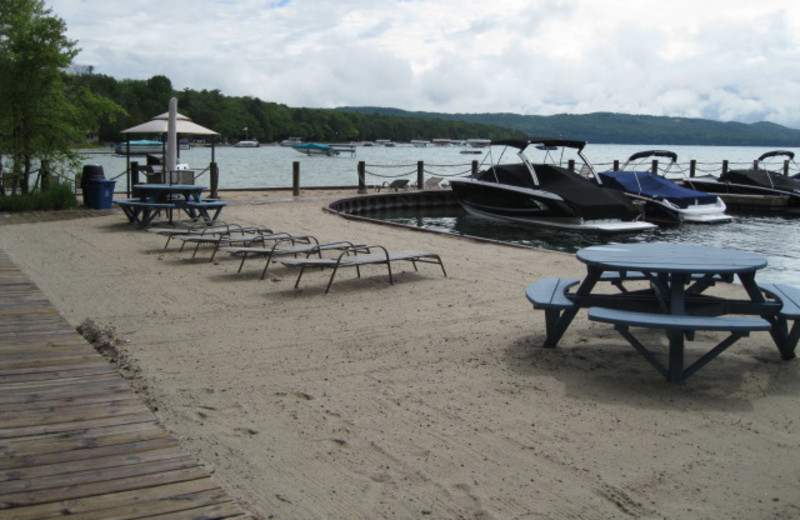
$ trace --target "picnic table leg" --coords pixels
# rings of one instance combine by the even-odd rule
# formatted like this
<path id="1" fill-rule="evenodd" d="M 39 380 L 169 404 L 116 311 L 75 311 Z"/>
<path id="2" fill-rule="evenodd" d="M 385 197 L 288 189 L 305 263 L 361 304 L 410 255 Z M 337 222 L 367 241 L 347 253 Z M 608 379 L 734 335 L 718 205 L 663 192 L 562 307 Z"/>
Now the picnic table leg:
<path id="1" fill-rule="evenodd" d="M 546 338 L 543 347 L 550 348 L 554 348 L 576 315 L 580 308 L 579 304 L 572 308 L 561 312 L 554 309 L 552 313 L 546 310 L 545 316 L 546 322 Z M 584 296 L 589 295 L 602 274 L 604 270 L 589 266 L 586 278 L 583 281 L 575 294 L 577 298 Z"/>
<path id="2" fill-rule="evenodd" d="M 770 334 L 781 354 L 783 360 L 790 360 L 796 357 L 795 351 L 796 345 L 800 336 L 800 328 L 796 322 L 790 332 L 787 320 L 778 314 L 761 315 L 771 324 Z M 758 303 L 763 303 L 765 299 L 763 294 L 755 281 L 755 273 L 739 273 L 739 278 L 752 301 Z"/>
<path id="3" fill-rule="evenodd" d="M 669 340 L 669 369 L 668 381 L 674 383 L 684 383 L 683 375 L 684 357 L 684 331 L 678 330 L 671 330 L 667 332 Z"/>

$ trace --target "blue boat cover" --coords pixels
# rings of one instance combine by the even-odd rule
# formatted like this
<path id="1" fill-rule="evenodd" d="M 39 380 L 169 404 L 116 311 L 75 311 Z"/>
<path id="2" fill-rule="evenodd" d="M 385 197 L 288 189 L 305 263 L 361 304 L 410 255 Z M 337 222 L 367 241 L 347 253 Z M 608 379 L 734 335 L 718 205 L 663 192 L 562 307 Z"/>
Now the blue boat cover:
<path id="1" fill-rule="evenodd" d="M 681 208 L 686 208 L 691 205 L 698 204 L 712 204 L 716 202 L 718 196 L 703 192 L 683 187 L 663 177 L 651 172 L 617 171 L 599 172 L 600 178 L 605 185 L 625 192 L 664 199 L 669 201 Z"/>

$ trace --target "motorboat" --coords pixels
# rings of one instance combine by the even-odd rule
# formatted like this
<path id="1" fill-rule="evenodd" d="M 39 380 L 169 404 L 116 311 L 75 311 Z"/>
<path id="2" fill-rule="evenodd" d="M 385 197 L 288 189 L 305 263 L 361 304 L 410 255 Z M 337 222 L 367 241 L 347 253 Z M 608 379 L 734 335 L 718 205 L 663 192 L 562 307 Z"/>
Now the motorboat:
<path id="1" fill-rule="evenodd" d="M 279 142 L 280 146 L 291 146 L 302 143 L 302 138 L 298 137 L 290 137 Z"/>
<path id="2" fill-rule="evenodd" d="M 650 150 L 632 154 L 620 170 L 597 172 L 605 187 L 622 191 L 636 204 L 643 208 L 645 220 L 662 225 L 678 225 L 682 223 L 723 223 L 732 221 L 732 217 L 726 214 L 726 205 L 719 196 L 685 187 L 675 182 L 667 177 L 677 164 L 677 154 L 664 150 Z M 645 161 L 654 158 L 668 158 L 668 163 L 661 173 L 655 173 L 644 168 Z"/>
<path id="3" fill-rule="evenodd" d="M 333 157 L 345 153 L 350 153 L 351 155 L 355 153 L 355 145 L 330 145 L 318 143 L 301 143 L 290 146 L 291 148 L 307 156 L 317 155 Z"/>
<path id="4" fill-rule="evenodd" d="M 260 145 L 259 141 L 250 139 L 246 139 L 244 140 L 239 141 L 233 145 L 235 146 L 233 147 L 242 148 L 255 148 L 260 147 Z"/>
<path id="5" fill-rule="evenodd" d="M 486 168 L 471 176 L 451 178 L 450 184 L 458 201 L 468 213 L 486 218 L 556 228 L 610 233 L 617 232 L 637 232 L 655 229 L 655 224 L 644 221 L 641 211 L 620 191 L 602 188 L 602 182 L 582 152 L 587 142 L 549 138 L 528 138 L 494 142 L 484 160 Z M 515 151 L 521 162 L 505 162 L 506 155 Z M 572 161 L 580 161 L 578 172 L 568 167 Z M 501 149 L 496 161 L 494 152 Z"/>
<path id="6" fill-rule="evenodd" d="M 136 155 L 159 154 L 163 153 L 165 144 L 157 140 L 132 140 L 119 143 L 115 146 L 114 153 L 118 155 Z"/>
<path id="7" fill-rule="evenodd" d="M 730 194 L 750 196 L 771 197 L 788 197 L 786 204 L 786 210 L 795 213 L 800 212 L 800 179 L 785 174 L 778 171 L 772 171 L 764 164 L 766 160 L 781 157 L 787 157 L 789 161 L 793 161 L 795 153 L 785 150 L 777 150 L 763 153 L 754 163 L 751 169 L 736 169 L 725 171 L 718 177 L 708 175 L 693 177 L 686 180 L 684 184 L 692 188 L 718 194 Z"/>

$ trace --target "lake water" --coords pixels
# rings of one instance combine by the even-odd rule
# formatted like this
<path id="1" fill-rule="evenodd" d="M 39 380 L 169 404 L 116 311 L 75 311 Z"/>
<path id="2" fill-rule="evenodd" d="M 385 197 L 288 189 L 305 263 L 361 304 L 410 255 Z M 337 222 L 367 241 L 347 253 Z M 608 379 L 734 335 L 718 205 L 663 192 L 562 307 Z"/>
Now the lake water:
<path id="1" fill-rule="evenodd" d="M 735 220 L 728 224 L 710 226 L 698 225 L 685 225 L 678 228 L 662 228 L 650 233 L 611 236 L 548 230 L 490 222 L 467 215 L 458 209 L 420 214 L 385 214 L 383 218 L 451 233 L 475 235 L 543 248 L 572 252 L 589 245 L 616 242 L 634 242 L 658 240 L 736 248 L 763 254 L 768 258 L 769 266 L 759 274 L 759 280 L 800 285 L 800 245 L 799 218 L 734 213 Z M 214 152 L 220 171 L 220 189 L 231 189 L 291 187 L 293 163 L 299 161 L 301 186 L 357 186 L 357 162 L 366 162 L 367 183 L 379 185 L 399 177 L 416 181 L 417 161 L 424 161 L 426 176 L 435 175 L 445 177 L 469 173 L 471 160 L 481 160 L 482 155 L 464 155 L 461 147 L 418 147 L 398 144 L 394 147 L 357 147 L 356 155 L 344 154 L 337 157 L 305 156 L 287 147 L 267 146 L 256 148 L 217 147 Z M 746 147 L 664 146 L 678 155 L 678 164 L 688 171 L 688 162 L 693 159 L 697 161 L 698 174 L 720 174 L 723 159 L 729 161 L 729 168 L 749 167 L 756 158 L 772 148 Z M 598 170 L 610 169 L 613 160 L 625 161 L 631 154 L 646 149 L 659 148 L 630 145 L 588 145 L 584 152 Z M 126 158 L 107 154 L 86 155 L 84 164 L 102 164 L 107 179 L 123 175 L 126 169 Z M 181 152 L 180 162 L 188 163 L 197 173 L 206 168 L 211 159 L 211 148 L 196 147 Z M 208 172 L 198 178 L 197 183 L 208 184 Z M 124 176 L 118 178 L 118 186 L 124 186 L 125 180 Z"/>

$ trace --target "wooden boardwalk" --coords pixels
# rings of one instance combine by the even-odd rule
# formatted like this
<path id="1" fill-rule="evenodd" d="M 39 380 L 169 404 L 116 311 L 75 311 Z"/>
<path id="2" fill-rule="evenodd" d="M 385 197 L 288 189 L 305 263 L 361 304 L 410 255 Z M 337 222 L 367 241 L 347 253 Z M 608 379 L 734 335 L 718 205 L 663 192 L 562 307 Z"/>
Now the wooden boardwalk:
<path id="1" fill-rule="evenodd" d="M 0 250 L 0 519 L 42 519 L 68 515 L 73 519 L 205 519 L 250 518 L 170 436 L 112 366 L 70 326 L 39 289 Z"/>

